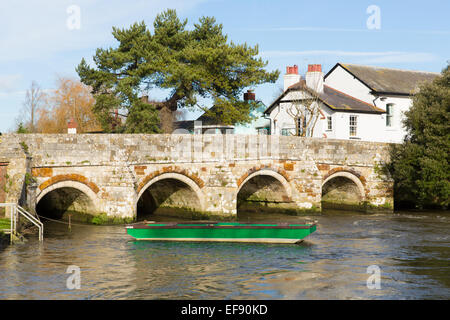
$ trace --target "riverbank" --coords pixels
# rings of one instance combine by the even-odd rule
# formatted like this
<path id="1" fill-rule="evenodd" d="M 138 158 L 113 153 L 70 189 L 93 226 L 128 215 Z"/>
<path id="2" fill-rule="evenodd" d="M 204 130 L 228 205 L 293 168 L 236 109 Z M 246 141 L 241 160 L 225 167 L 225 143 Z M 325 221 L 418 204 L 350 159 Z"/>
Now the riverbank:
<path id="1" fill-rule="evenodd" d="M 135 220 L 132 218 L 108 217 L 105 213 L 96 215 L 87 213 L 83 213 L 74 211 L 67 211 L 61 214 L 45 216 L 39 215 L 39 218 L 44 221 L 59 221 L 67 223 L 78 223 L 96 225 L 119 225 L 124 224 L 131 223 Z"/>
<path id="2" fill-rule="evenodd" d="M 10 223 L 11 223 L 9 218 L 0 218 L 0 230 L 6 229 L 10 229 Z"/>
<path id="3" fill-rule="evenodd" d="M 10 236 L 6 234 L 1 231 L 0 232 L 0 248 L 1 248 L 9 244 L 10 240 Z"/>
<path id="4" fill-rule="evenodd" d="M 2 230 L 10 229 L 10 219 L 2 218 L 0 218 L 0 248 L 5 246 L 9 244 L 10 240 L 10 236 L 4 233 Z"/>
<path id="5" fill-rule="evenodd" d="M 4 233 L 2 230 L 10 229 L 10 219 L 2 218 L 0 218 L 0 247 L 2 247 L 10 243 L 10 236 Z"/>

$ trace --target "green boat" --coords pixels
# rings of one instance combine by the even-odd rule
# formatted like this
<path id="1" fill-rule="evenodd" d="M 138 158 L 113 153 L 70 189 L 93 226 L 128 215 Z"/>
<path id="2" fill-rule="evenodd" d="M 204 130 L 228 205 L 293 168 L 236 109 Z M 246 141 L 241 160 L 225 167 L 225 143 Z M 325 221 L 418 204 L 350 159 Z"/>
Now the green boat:
<path id="1" fill-rule="evenodd" d="M 302 242 L 301 241 L 316 230 L 316 224 L 265 223 L 213 222 L 147 222 L 126 226 L 127 234 L 138 240 L 169 241 L 206 241 L 229 242 L 246 242 L 269 243 L 285 243 L 289 244 Z"/>

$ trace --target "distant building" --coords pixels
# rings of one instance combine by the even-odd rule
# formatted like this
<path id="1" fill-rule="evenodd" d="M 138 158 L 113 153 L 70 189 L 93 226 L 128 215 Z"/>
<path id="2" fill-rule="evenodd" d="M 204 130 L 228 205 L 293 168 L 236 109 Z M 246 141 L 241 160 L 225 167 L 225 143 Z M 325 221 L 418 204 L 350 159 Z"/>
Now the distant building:
<path id="1" fill-rule="evenodd" d="M 77 124 L 74 118 L 71 118 L 68 123 L 68 134 L 76 134 L 77 132 Z"/>
<path id="2" fill-rule="evenodd" d="M 235 125 L 234 134 L 253 134 L 270 135 L 270 119 L 265 117 L 264 112 L 268 107 L 261 102 L 259 107 L 252 112 L 252 116 L 254 117 L 254 120 L 247 124 L 239 124 Z"/>
<path id="3" fill-rule="evenodd" d="M 195 120 L 186 121 L 186 120 L 174 122 L 174 129 L 182 129 L 178 132 L 187 131 L 196 134 L 270 134 L 270 119 L 264 117 L 264 111 L 267 107 L 260 101 L 256 100 L 255 94 L 251 89 L 244 93 L 244 100 L 249 101 L 249 100 L 256 101 L 259 106 L 257 109 L 252 111 L 253 121 L 248 124 L 233 124 L 233 125 L 218 123 L 216 120 L 209 117 L 205 113 Z M 211 107 L 212 110 L 217 109 L 216 105 Z"/>
<path id="4" fill-rule="evenodd" d="M 352 139 L 381 142 L 401 142 L 406 133 L 402 123 L 404 112 L 409 109 L 412 103 L 412 97 L 418 90 L 418 86 L 425 81 L 432 81 L 439 73 L 412 71 L 338 63 L 324 76 L 320 65 L 309 65 L 304 79 L 299 75 L 297 66 L 287 67 L 287 71 L 284 77 L 284 92 L 263 112 L 270 120 L 270 130 L 273 135 L 297 135 L 299 130 L 306 130 L 307 136 L 338 139 Z M 288 111 L 293 109 L 293 104 L 300 105 L 304 102 L 314 99 L 320 114 L 314 126 L 306 127 L 304 122 L 296 125 L 295 120 Z"/>

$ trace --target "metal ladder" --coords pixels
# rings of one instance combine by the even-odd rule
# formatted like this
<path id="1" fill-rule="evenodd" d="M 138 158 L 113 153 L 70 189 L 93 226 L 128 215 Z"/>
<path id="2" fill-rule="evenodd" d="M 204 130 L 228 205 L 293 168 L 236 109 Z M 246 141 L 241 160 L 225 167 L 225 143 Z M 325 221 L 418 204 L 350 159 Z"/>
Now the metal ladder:
<path id="1" fill-rule="evenodd" d="M 0 203 L 0 207 L 10 208 L 10 222 L 11 220 L 10 230 L 4 230 L 4 232 L 10 234 L 11 243 L 13 242 L 14 236 L 17 236 L 17 223 L 20 216 L 24 217 L 38 228 L 39 232 L 39 241 L 43 242 L 43 223 L 39 219 L 28 212 L 23 208 L 17 204 L 13 203 Z"/>

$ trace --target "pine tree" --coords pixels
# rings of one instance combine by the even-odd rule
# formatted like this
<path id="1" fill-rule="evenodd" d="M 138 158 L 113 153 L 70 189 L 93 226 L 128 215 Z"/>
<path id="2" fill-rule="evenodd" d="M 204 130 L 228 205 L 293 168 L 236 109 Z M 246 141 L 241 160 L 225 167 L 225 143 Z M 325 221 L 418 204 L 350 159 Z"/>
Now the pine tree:
<path id="1" fill-rule="evenodd" d="M 211 17 L 201 17 L 192 30 L 186 30 L 187 20 L 182 21 L 178 18 L 175 10 L 168 10 L 155 17 L 153 35 L 144 22 L 136 23 L 127 29 L 113 28 L 113 35 L 119 43 L 118 48 L 97 49 L 94 59 L 97 68 L 90 68 L 84 58 L 76 69 L 83 83 L 91 86 L 97 99 L 95 110 L 106 130 L 110 130 L 111 110 L 117 108 L 126 108 L 130 113 L 133 108 L 140 113 L 145 112 L 149 126 L 143 126 L 131 122 L 140 120 L 134 116 L 127 119 L 125 132 L 148 132 L 169 131 L 160 122 L 152 123 L 158 119 L 158 110 L 169 110 L 173 115 L 177 109 L 184 108 L 209 110 L 199 102 L 207 100 L 220 107 L 218 112 L 210 112 L 209 116 L 215 118 L 218 123 L 245 123 L 251 121 L 250 112 L 254 104 L 241 102 L 244 88 L 268 82 L 275 82 L 279 75 L 278 71 L 268 72 L 264 69 L 268 63 L 257 57 L 258 46 L 251 47 L 246 44 L 235 44 L 223 34 L 223 26 Z M 166 89 L 170 93 L 160 105 L 148 104 L 144 109 L 141 104 L 143 93 L 155 88 Z"/>
<path id="2" fill-rule="evenodd" d="M 404 114 L 406 118 L 404 122 L 408 133 L 403 144 L 394 146 L 391 155 L 391 163 L 387 166 L 394 180 L 396 203 L 411 205 L 420 208 L 448 208 L 450 196 L 450 169 L 449 162 L 450 140 L 450 66 L 447 66 L 440 77 L 436 78 L 433 82 L 422 85 L 418 94 L 414 96 L 412 108 Z"/>

